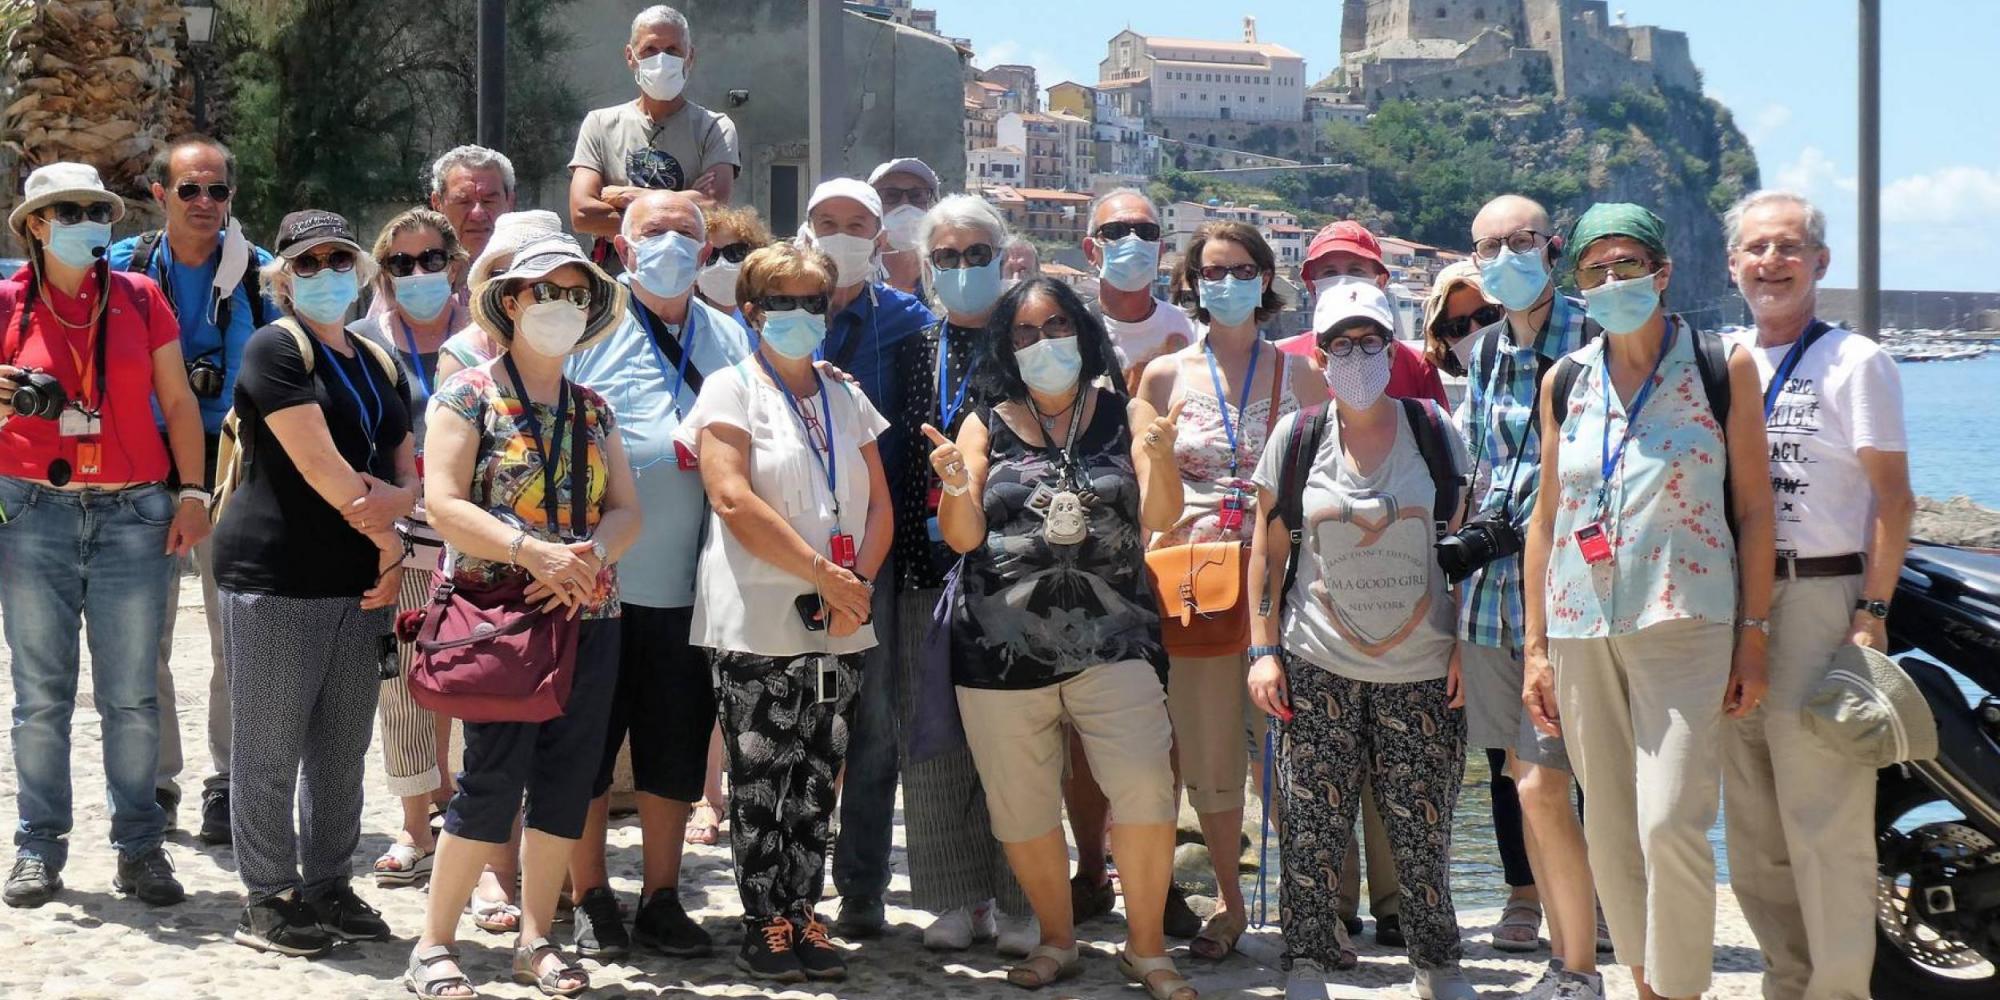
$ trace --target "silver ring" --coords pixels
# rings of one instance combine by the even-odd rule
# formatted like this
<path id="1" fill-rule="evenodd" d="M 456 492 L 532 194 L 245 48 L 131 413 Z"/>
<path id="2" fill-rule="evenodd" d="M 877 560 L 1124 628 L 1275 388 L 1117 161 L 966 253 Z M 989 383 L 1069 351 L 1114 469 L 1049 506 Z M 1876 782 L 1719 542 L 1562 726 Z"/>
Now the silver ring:
<path id="1" fill-rule="evenodd" d="M 960 462 L 954 461 L 946 465 L 944 470 L 947 476 L 955 476 L 963 470 L 963 466 Z"/>
<path id="2" fill-rule="evenodd" d="M 1160 439 L 1160 435 L 1155 431 L 1147 433 L 1145 441 L 1149 445 L 1158 443 Z"/>

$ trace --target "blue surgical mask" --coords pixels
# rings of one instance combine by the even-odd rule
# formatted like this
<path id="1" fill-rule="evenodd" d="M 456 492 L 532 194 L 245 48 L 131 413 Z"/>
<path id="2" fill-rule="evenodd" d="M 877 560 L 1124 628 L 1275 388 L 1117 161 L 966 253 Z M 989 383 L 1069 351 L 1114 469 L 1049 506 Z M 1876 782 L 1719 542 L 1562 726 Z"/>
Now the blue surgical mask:
<path id="1" fill-rule="evenodd" d="M 1230 327 L 1239 326 L 1252 318 L 1263 297 L 1264 287 L 1261 278 L 1245 280 L 1226 274 L 1220 281 L 1203 280 L 1199 281 L 1201 303 L 1213 323 Z"/>
<path id="2" fill-rule="evenodd" d="M 338 271 L 326 267 L 310 277 L 294 277 L 292 291 L 293 309 L 302 316 L 319 324 L 336 324 L 345 319 L 348 308 L 357 299 L 358 289 L 354 270 Z"/>
<path id="3" fill-rule="evenodd" d="M 1072 336 L 1055 339 L 1045 339 L 1015 352 L 1015 358 L 1023 380 L 1031 389 L 1052 394 L 1066 391 L 1077 382 L 1081 368 L 1079 338 Z"/>
<path id="4" fill-rule="evenodd" d="M 955 269 L 931 268 L 931 284 L 939 301 L 948 311 L 965 316 L 983 316 L 990 310 L 1002 292 L 1002 259 L 996 258 L 985 265 L 977 267 L 965 266 Z"/>
<path id="5" fill-rule="evenodd" d="M 1143 240 L 1136 233 L 1109 243 L 1098 241 L 1102 258 L 1100 277 L 1115 288 L 1127 292 L 1138 292 L 1151 286 L 1157 273 L 1159 244 Z"/>
<path id="6" fill-rule="evenodd" d="M 1510 312 L 1523 312 L 1533 307 L 1541 298 L 1548 286 L 1550 277 L 1543 249 L 1519 254 L 1503 246 L 1495 260 L 1480 265 L 1481 285 L 1484 292 L 1496 299 Z"/>
<path id="7" fill-rule="evenodd" d="M 647 291 L 663 298 L 676 298 L 686 293 L 696 277 L 698 269 L 697 255 L 701 249 L 702 244 L 679 232 L 668 232 L 632 244 L 634 260 L 633 278 Z"/>
<path id="8" fill-rule="evenodd" d="M 826 318 L 800 309 L 766 311 L 760 333 L 761 340 L 782 356 L 795 360 L 810 357 L 824 340 L 826 329 Z"/>
<path id="9" fill-rule="evenodd" d="M 1609 280 L 1596 288 L 1583 291 L 1587 316 L 1611 334 L 1627 334 L 1640 330 L 1660 306 L 1659 294 L 1654 285 L 1655 273 L 1629 279 Z"/>
<path id="10" fill-rule="evenodd" d="M 396 302 L 409 317 L 420 322 L 428 322 L 441 314 L 450 300 L 453 290 L 449 273 L 441 271 L 433 273 L 420 272 L 391 279 Z"/>
<path id="11" fill-rule="evenodd" d="M 109 224 L 85 220 L 74 224 L 51 223 L 47 248 L 58 260 L 72 268 L 89 268 L 98 258 L 98 251 L 108 246 L 111 241 L 111 228 Z"/>

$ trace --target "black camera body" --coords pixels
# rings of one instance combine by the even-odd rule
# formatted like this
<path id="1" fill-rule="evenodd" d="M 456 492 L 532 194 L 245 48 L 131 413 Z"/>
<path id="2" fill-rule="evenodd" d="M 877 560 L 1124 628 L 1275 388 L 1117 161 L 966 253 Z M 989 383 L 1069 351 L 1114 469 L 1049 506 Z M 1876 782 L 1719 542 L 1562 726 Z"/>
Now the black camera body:
<path id="1" fill-rule="evenodd" d="M 1499 559 L 1519 553 L 1523 547 L 1523 537 L 1518 528 L 1509 520 L 1490 518 L 1471 522 L 1436 542 L 1436 550 L 1439 566 L 1453 585 L 1461 582 L 1479 569 Z"/>
<path id="2" fill-rule="evenodd" d="M 201 357 L 188 362 L 186 367 L 190 388 L 196 397 L 204 399 L 214 399 L 222 395 L 225 379 L 222 367 L 210 358 Z"/>
<path id="3" fill-rule="evenodd" d="M 15 387 L 11 405 L 18 416 L 56 420 L 69 403 L 67 394 L 59 380 L 47 372 L 36 370 L 26 370 L 14 377 Z"/>

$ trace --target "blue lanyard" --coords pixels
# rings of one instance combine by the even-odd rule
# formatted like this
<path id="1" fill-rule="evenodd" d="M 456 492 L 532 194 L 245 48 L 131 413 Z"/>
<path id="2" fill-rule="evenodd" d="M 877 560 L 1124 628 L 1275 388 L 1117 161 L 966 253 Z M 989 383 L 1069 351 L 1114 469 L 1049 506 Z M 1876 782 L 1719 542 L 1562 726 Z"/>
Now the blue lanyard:
<path id="1" fill-rule="evenodd" d="M 939 431 L 946 434 L 952 433 L 952 423 L 963 408 L 968 389 L 978 369 L 981 357 L 975 356 L 955 394 L 947 404 L 949 322 L 941 320 L 938 330 L 938 343 L 936 361 L 937 392 L 936 401 L 940 420 L 938 426 Z"/>
<path id="2" fill-rule="evenodd" d="M 1776 403 L 1790 377 L 1806 351 L 1829 327 L 1821 321 L 1815 321 L 1792 346 L 1776 370 L 1771 383 L 1766 389 L 1763 406 L 1764 419 L 1768 423 Z"/>
<path id="3" fill-rule="evenodd" d="M 676 376 L 669 399 L 677 416 L 682 414 L 679 397 L 686 383 L 686 375 L 693 351 L 695 324 L 695 313 L 691 304 L 687 319 L 682 328 L 686 335 L 681 342 L 681 358 L 676 370 Z M 643 306 L 639 304 L 641 322 L 647 334 L 646 339 L 663 373 L 669 366 L 660 347 L 655 325 L 657 318 Z"/>
<path id="4" fill-rule="evenodd" d="M 840 518 L 840 505 L 837 489 L 837 460 L 834 431 L 827 388 L 816 367 L 813 372 L 822 411 L 822 426 L 826 441 L 826 452 L 822 455 L 801 412 L 799 400 L 761 353 L 756 356 L 760 364 L 773 383 L 786 395 L 789 404 L 788 408 L 794 417 L 810 453 L 824 475 L 831 504 L 837 532 Z"/>
<path id="5" fill-rule="evenodd" d="M 1219 371 L 1216 356 L 1208 339 L 1204 336 L 1203 347 L 1209 368 L 1228 445 L 1230 449 L 1229 474 L 1232 479 L 1237 478 L 1239 459 L 1236 433 L 1224 398 L 1225 390 Z M 1236 409 L 1240 416 L 1247 405 L 1249 395 L 1253 388 L 1262 346 L 1261 337 L 1253 346 L 1250 362 L 1242 384 Z"/>
<path id="6" fill-rule="evenodd" d="M 370 395 L 374 402 L 374 409 L 369 408 L 340 364 L 334 352 L 315 336 L 314 341 L 317 346 L 327 357 L 328 365 L 354 400 L 358 410 L 370 425 L 365 430 L 371 466 L 377 453 L 376 439 L 379 434 L 385 412 L 381 397 L 368 370 L 369 360 L 362 355 L 366 349 L 355 343 L 350 335 L 349 345 L 354 349 L 356 360 L 361 364 L 363 379 L 370 390 Z"/>
<path id="7" fill-rule="evenodd" d="M 1654 387 L 1654 381 L 1666 356 L 1674 331 L 1674 324 L 1670 321 L 1664 327 L 1660 348 L 1652 367 L 1630 406 L 1626 410 L 1625 425 L 1615 452 L 1610 443 L 1609 421 L 1612 389 L 1609 343 L 1602 350 L 1605 410 L 1600 488 L 1598 494 L 1598 505 L 1601 511 L 1605 505 L 1612 475 L 1622 463 L 1622 457 L 1633 436 L 1633 431 Z"/>
<path id="8" fill-rule="evenodd" d="M 433 388 L 429 376 L 424 367 L 423 361 L 412 328 L 398 316 L 398 322 L 404 333 L 412 366 L 419 383 L 422 387 L 426 398 L 433 394 Z"/>

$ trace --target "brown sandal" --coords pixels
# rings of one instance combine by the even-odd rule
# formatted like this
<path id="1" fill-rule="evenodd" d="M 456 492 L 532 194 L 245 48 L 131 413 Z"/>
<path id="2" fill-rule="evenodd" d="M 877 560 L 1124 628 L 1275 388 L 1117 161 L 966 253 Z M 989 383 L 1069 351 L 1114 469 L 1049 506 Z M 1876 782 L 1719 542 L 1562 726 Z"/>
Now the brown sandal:
<path id="1" fill-rule="evenodd" d="M 1239 909 L 1215 912 L 1204 925 L 1199 933 L 1190 943 L 1190 952 L 1194 957 L 1209 961 L 1223 961 L 1234 951 L 1238 942 L 1247 929 L 1247 918 Z"/>
<path id="2" fill-rule="evenodd" d="M 1134 956 L 1121 949 L 1118 961 L 1119 970 L 1129 981 L 1142 986 L 1153 1000 L 1198 1000 L 1199 994 L 1189 982 L 1179 974 L 1171 958 L 1166 956 L 1145 958 Z M 1157 979 L 1153 977 L 1162 973 L 1168 974 Z"/>
<path id="3" fill-rule="evenodd" d="M 1039 945 L 1030 951 L 1026 959 L 1008 969 L 1007 980 L 1010 984 L 1026 989 L 1039 989 L 1076 976 L 1082 971 L 1079 945 L 1073 944 L 1066 949 L 1047 945 Z"/>

